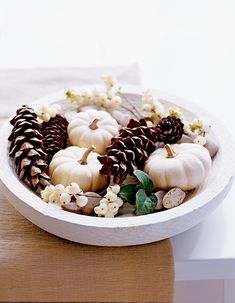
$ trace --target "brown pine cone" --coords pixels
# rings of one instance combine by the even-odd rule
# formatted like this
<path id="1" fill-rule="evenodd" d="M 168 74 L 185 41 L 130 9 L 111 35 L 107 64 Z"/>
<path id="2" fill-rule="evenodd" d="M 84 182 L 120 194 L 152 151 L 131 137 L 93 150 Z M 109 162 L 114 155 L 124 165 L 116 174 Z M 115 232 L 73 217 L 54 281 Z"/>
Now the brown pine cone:
<path id="1" fill-rule="evenodd" d="M 39 121 L 38 123 L 37 116 L 33 109 L 25 105 L 24 105 L 19 109 L 17 110 L 16 115 L 10 122 L 13 126 L 12 132 L 8 138 L 11 142 L 9 150 L 9 156 L 13 158 L 15 163 L 16 168 L 16 172 L 20 179 L 30 186 L 33 190 L 39 193 L 48 185 L 50 184 L 50 179 L 46 172 L 48 168 L 47 164 L 44 160 L 45 154 L 42 149 L 42 135 L 40 131 Z"/>
<path id="2" fill-rule="evenodd" d="M 43 122 L 41 125 L 41 130 L 43 137 L 43 150 L 46 154 L 46 158 L 45 159 L 48 164 L 50 163 L 54 155 L 59 151 L 66 148 L 67 144 L 68 137 L 67 130 L 68 122 L 65 117 L 62 116 L 58 114 L 53 118 L 52 118 L 47 122 Z"/>
<path id="3" fill-rule="evenodd" d="M 171 117 L 169 116 L 164 118 L 163 118 L 158 122 L 156 126 L 156 130 L 158 137 L 158 141 L 164 142 L 165 144 L 170 143 L 170 144 L 175 143 L 181 138 L 184 132 L 184 125 L 181 121 L 181 120 L 175 117 Z"/>
<path id="4" fill-rule="evenodd" d="M 146 121 L 144 119 L 138 120 L 131 119 L 126 127 L 120 130 L 119 136 L 113 137 L 111 141 L 111 145 L 107 149 L 107 155 L 97 157 L 102 165 L 103 165 L 100 171 L 101 174 L 104 174 L 109 176 L 113 176 L 115 183 L 120 184 L 124 181 L 127 175 L 132 175 L 134 170 L 138 168 L 142 170 L 144 163 L 148 157 L 155 149 L 155 143 L 157 139 L 156 133 L 154 128 L 147 127 Z"/>

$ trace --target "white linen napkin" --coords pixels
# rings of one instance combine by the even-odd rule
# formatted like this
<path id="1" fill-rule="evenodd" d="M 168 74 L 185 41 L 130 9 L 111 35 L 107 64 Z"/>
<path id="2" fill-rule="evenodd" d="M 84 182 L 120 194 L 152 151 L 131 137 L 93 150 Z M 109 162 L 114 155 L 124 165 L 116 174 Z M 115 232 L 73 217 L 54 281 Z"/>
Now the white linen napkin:
<path id="1" fill-rule="evenodd" d="M 70 87 L 89 84 L 95 84 L 100 82 L 100 78 L 103 74 L 110 73 L 114 75 L 121 84 L 132 85 L 140 85 L 139 69 L 137 64 L 132 64 L 134 65 L 103 67 L 88 67 L 68 68 L 38 69 L 16 70 L 0 70 L 0 103 L 1 107 L 0 114 L 0 118 L 5 118 L 14 113 L 17 108 L 24 104 L 28 104 L 41 97 L 61 89 L 69 89 Z"/>

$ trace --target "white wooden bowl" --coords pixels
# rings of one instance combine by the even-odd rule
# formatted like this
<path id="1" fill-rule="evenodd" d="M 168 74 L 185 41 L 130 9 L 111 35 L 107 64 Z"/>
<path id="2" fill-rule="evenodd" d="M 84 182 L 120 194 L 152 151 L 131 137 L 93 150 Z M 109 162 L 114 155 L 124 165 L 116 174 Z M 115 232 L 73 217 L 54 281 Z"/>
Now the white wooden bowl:
<path id="1" fill-rule="evenodd" d="M 2 189 L 11 204 L 25 217 L 33 223 L 45 230 L 60 237 L 80 243 L 103 246 L 125 246 L 149 243 L 171 237 L 184 231 L 196 225 L 217 207 L 222 201 L 228 192 L 232 183 L 235 164 L 233 152 L 235 147 L 228 132 L 221 123 L 203 109 L 193 104 L 178 98 L 156 91 L 154 93 L 158 95 L 163 103 L 179 107 L 187 117 L 195 117 L 206 118 L 212 124 L 212 134 L 219 143 L 220 147 L 219 151 L 214 159 L 211 173 L 207 182 L 194 194 L 190 200 L 175 208 L 161 212 L 137 217 L 98 218 L 75 214 L 64 211 L 57 205 L 45 203 L 21 182 L 18 179 L 15 173 L 13 164 L 8 155 L 8 138 L 12 127 L 9 122 L 10 118 L 3 126 L 0 131 L 0 176 Z M 65 91 L 61 91 L 41 99 L 31 105 L 37 109 L 42 103 L 57 103 L 64 98 Z M 134 87 L 128 87 L 124 92 L 139 94 L 138 89 Z"/>

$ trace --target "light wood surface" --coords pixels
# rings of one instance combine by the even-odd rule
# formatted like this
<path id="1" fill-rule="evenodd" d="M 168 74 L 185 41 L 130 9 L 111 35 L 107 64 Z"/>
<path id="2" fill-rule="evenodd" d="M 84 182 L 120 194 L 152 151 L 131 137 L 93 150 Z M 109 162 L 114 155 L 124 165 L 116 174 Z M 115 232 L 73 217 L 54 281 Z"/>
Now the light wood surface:
<path id="1" fill-rule="evenodd" d="M 77 244 L 54 236 L 42 230 L 28 221 L 12 207 L 0 191 L 0 302 L 91 302 L 173 302 L 174 268 L 171 241 L 167 240 L 151 244 L 139 246 L 116 248 L 95 247 Z M 0 119 L 0 126 L 4 120 Z"/>
<path id="2" fill-rule="evenodd" d="M 23 302 L 27 301 L 40 302 L 159 302 L 172 302 L 173 278 L 173 263 L 171 243 L 169 240 L 147 245 L 118 248 L 111 248 L 95 247 L 76 244 L 53 236 L 33 225 L 14 210 L 1 193 L 0 195 L 0 301 L 8 301 Z"/>

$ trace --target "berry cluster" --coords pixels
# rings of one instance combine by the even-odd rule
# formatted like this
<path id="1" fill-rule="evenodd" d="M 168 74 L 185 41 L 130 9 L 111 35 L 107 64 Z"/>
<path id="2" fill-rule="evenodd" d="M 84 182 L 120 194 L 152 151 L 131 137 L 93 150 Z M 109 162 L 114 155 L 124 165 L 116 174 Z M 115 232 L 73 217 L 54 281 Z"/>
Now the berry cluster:
<path id="1" fill-rule="evenodd" d="M 119 209 L 123 204 L 123 200 L 119 197 L 118 198 L 118 194 L 120 190 L 120 186 L 116 184 L 112 186 L 108 186 L 106 195 L 100 200 L 100 205 L 94 208 L 94 212 L 100 217 L 103 216 L 107 218 L 111 218 L 115 216 L 118 213 Z"/>
<path id="2" fill-rule="evenodd" d="M 105 90 L 103 91 L 99 91 L 95 89 L 91 92 L 87 91 L 89 90 L 84 90 L 79 93 L 75 94 L 75 93 L 71 91 L 67 91 L 66 94 L 68 101 L 76 103 L 78 107 L 84 106 L 87 105 L 95 105 L 99 107 L 102 107 L 106 109 L 113 109 L 118 107 L 121 105 L 122 101 L 121 97 L 117 94 L 119 93 L 119 88 L 117 88 L 117 82 L 115 78 L 114 78 L 110 75 L 106 75 L 102 77 L 102 78 L 104 82 Z"/>
<path id="3" fill-rule="evenodd" d="M 174 107 L 169 107 L 168 111 L 167 116 L 174 117 L 180 119 L 183 123 L 184 119 L 184 118 L 181 112 L 178 108 Z"/>
<path id="4" fill-rule="evenodd" d="M 40 110 L 37 114 L 38 117 L 45 122 L 48 122 L 50 119 L 55 117 L 61 110 L 61 106 L 57 104 L 47 105 L 45 104 L 41 106 Z"/>
<path id="5" fill-rule="evenodd" d="M 88 199 L 80 188 L 78 184 L 74 183 L 72 183 L 65 187 L 61 184 L 55 185 L 57 186 L 50 185 L 45 188 L 45 190 L 41 191 L 41 197 L 45 202 L 58 203 L 62 205 L 64 205 L 68 204 L 74 200 L 79 207 L 84 207 L 88 203 Z"/>
<path id="6" fill-rule="evenodd" d="M 186 121 L 184 123 L 184 133 L 191 137 L 196 144 L 205 145 L 207 141 L 206 138 L 207 133 L 210 131 L 211 127 L 211 126 L 200 119 L 195 119 L 190 123 Z"/>
<path id="7" fill-rule="evenodd" d="M 145 113 L 147 117 L 151 118 L 151 120 L 155 122 L 161 120 L 161 119 L 164 115 L 164 113 L 165 111 L 163 106 L 159 101 L 155 100 L 154 99 L 150 91 L 147 91 L 143 93 L 142 98 L 142 109 Z"/>

